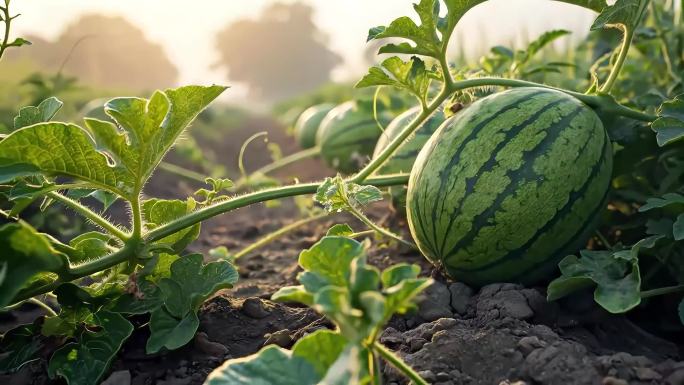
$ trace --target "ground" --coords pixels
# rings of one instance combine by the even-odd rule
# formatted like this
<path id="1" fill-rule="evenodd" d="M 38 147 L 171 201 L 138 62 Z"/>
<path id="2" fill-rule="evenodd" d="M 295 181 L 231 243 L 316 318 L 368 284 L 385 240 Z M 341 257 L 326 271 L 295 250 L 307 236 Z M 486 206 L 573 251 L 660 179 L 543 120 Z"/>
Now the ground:
<path id="1" fill-rule="evenodd" d="M 382 335 L 381 342 L 396 351 L 430 383 L 441 384 L 600 384 L 611 385 L 634 384 L 684 384 L 684 364 L 680 341 L 669 335 L 646 332 L 647 323 L 636 323 L 626 317 L 608 314 L 594 303 L 588 291 L 559 302 L 547 303 L 543 287 L 524 288 L 514 284 L 495 284 L 476 289 L 446 279 L 417 253 L 392 247 L 374 247 L 369 262 L 382 268 L 397 262 L 409 262 L 421 265 L 424 275 L 431 275 L 437 282 L 423 294 L 416 314 L 393 318 Z M 200 331 L 192 343 L 177 351 L 149 356 L 144 353 L 147 329 L 139 327 L 115 360 L 105 385 L 178 385 L 201 384 L 209 373 L 226 359 L 247 356 L 270 342 L 288 348 L 299 338 L 319 328 L 330 328 L 331 324 L 312 310 L 293 304 L 274 303 L 268 299 L 280 286 L 296 284 L 298 252 L 313 244 L 334 223 L 348 223 L 360 229 L 360 225 L 348 217 L 337 215 L 305 226 L 239 260 L 240 282 L 232 289 L 222 291 L 202 305 Z M 191 248 L 203 252 L 221 245 L 234 251 L 297 219 L 297 210 L 292 202 L 284 202 L 280 207 L 270 208 L 260 204 L 218 217 L 204 224 L 201 238 Z M 194 190 L 195 185 L 161 173 L 147 186 L 149 195 L 182 196 Z M 11 376 L 0 376 L 1 385 L 52 384 L 46 377 L 44 363 L 36 363 Z M 370 217 L 407 235 L 406 222 L 390 212 L 384 203 L 369 209 Z M 302 178 L 315 179 L 332 173 L 313 159 L 281 173 L 281 178 L 295 172 Z M 274 124 L 267 121 L 254 122 L 231 138 L 229 148 L 218 147 L 218 154 L 236 154 L 240 143 L 250 132 Z M 40 313 L 28 305 L 19 311 L 3 317 L 0 323 L 2 327 L 26 321 Z M 386 366 L 386 384 L 406 384 L 405 379 Z M 294 151 L 294 144 L 286 136 L 278 135 L 285 152 Z M 252 169 L 267 161 L 262 156 L 247 160 Z M 224 162 L 237 162 L 230 155 L 220 156 Z M 144 320 L 134 320 L 141 326 Z"/>

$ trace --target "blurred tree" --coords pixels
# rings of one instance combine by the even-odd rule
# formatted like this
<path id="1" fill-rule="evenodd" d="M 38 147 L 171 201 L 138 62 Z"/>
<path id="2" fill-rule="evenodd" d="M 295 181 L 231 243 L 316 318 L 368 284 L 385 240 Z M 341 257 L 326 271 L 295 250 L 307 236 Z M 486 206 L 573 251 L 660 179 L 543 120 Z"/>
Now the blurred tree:
<path id="1" fill-rule="evenodd" d="M 330 80 L 330 71 L 343 61 L 339 56 L 328 48 L 323 34 L 312 21 L 312 7 L 299 3 L 287 4 L 275 3 L 264 10 L 257 20 L 239 20 L 225 27 L 217 36 L 216 45 L 221 57 L 215 67 L 227 69 L 230 80 L 245 83 L 249 88 L 250 96 L 272 101 L 281 100 L 290 96 L 311 90 Z"/>
<path id="2" fill-rule="evenodd" d="M 8 59 L 27 58 L 37 63 L 42 72 L 52 72 L 77 77 L 80 83 L 106 87 L 117 87 L 136 90 L 163 88 L 175 85 L 178 71 L 168 59 L 160 45 L 148 41 L 141 30 L 123 18 L 96 14 L 84 15 L 67 27 L 55 42 L 51 42 L 33 36 L 29 38 L 35 43 L 26 49 L 9 52 Z"/>

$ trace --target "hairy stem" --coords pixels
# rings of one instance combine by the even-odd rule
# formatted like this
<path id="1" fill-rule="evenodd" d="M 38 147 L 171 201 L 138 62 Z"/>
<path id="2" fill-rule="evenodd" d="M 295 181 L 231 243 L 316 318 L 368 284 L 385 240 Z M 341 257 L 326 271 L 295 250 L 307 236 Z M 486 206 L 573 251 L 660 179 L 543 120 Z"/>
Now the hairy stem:
<path id="1" fill-rule="evenodd" d="M 148 242 L 156 241 L 183 229 L 218 215 L 243 207 L 256 203 L 262 202 L 300 195 L 310 194 L 314 194 L 320 185 L 320 183 L 306 183 L 267 189 L 239 196 L 219 202 L 210 206 L 205 207 L 152 230 L 146 235 L 145 240 Z M 396 174 L 370 178 L 362 184 L 373 185 L 377 187 L 386 187 L 396 185 L 403 185 L 407 183 L 408 179 L 408 174 Z"/>
<path id="2" fill-rule="evenodd" d="M 45 195 L 55 200 L 72 209 L 111 234 L 124 241 L 130 238 L 130 235 L 126 233 L 94 211 L 82 204 L 63 195 L 53 191 Z"/>
<path id="3" fill-rule="evenodd" d="M 427 381 L 422 378 L 418 373 L 405 363 L 402 359 L 398 357 L 392 352 L 384 346 L 378 342 L 374 342 L 371 348 L 381 356 L 391 365 L 398 370 L 413 382 L 414 385 L 429 385 Z"/>
<path id="4" fill-rule="evenodd" d="M 289 224 L 265 236 L 234 254 L 234 258 L 237 259 L 242 257 L 257 249 L 266 245 L 276 240 L 289 232 L 294 230 L 302 226 L 320 219 L 327 217 L 329 213 L 323 213 L 299 220 Z"/>
<path id="5" fill-rule="evenodd" d="M 132 221 L 132 233 L 131 238 L 138 240 L 141 238 L 142 234 L 142 220 L 143 222 L 140 199 L 140 196 L 138 195 L 130 202 Z"/>
<path id="6" fill-rule="evenodd" d="M 72 281 L 79 278 L 86 277 L 129 260 L 134 256 L 139 245 L 139 241 L 129 240 L 124 247 L 113 253 L 84 263 L 76 266 L 70 267 L 66 273 L 61 275 L 57 280 L 41 286 L 26 289 L 19 292 L 12 302 L 14 303 L 23 301 L 33 297 L 53 291 L 62 283 Z"/>

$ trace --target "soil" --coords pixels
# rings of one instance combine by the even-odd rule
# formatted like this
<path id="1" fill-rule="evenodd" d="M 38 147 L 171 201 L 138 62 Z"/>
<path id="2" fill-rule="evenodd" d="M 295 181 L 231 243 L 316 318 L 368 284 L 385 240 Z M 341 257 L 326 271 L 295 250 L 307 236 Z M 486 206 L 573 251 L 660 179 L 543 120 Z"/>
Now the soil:
<path id="1" fill-rule="evenodd" d="M 492 284 L 477 290 L 446 279 L 417 253 L 397 248 L 373 248 L 369 260 L 380 268 L 402 261 L 420 264 L 425 275 L 431 275 L 437 282 L 422 295 L 416 314 L 393 318 L 381 337 L 381 342 L 396 351 L 430 383 L 445 385 L 456 384 L 601 384 L 605 385 L 646 384 L 684 385 L 684 364 L 680 341 L 670 341 L 647 332 L 624 316 L 610 315 L 594 304 L 590 292 L 578 294 L 561 302 L 547 303 L 543 288 L 526 288 L 512 284 Z M 239 260 L 240 281 L 234 288 L 220 292 L 204 304 L 200 313 L 200 330 L 193 342 L 177 351 L 150 356 L 144 354 L 147 329 L 139 327 L 117 357 L 104 385 L 200 385 L 209 373 L 226 359 L 242 357 L 254 353 L 268 343 L 288 348 L 299 338 L 317 329 L 333 327 L 328 321 L 308 308 L 269 301 L 271 294 L 281 286 L 296 284 L 298 252 L 311 245 L 334 223 L 345 223 L 362 228 L 346 216 L 335 216 L 303 227 Z M 297 219 L 297 209 L 292 202 L 287 201 L 273 209 L 262 204 L 238 210 L 205 223 L 201 237 L 192 247 L 194 251 L 206 252 L 219 245 L 236 251 L 264 235 Z M 44 362 L 37 362 L 12 375 L 0 376 L 0 385 L 59 384 L 46 378 Z M 183 196 L 198 187 L 160 172 L 147 188 L 150 195 Z M 294 171 L 303 181 L 333 174 L 316 160 L 309 160 L 279 174 L 283 177 Z M 406 235 L 406 223 L 381 204 L 369 209 L 369 216 Z M 274 123 L 261 121 L 250 125 L 231 140 L 231 146 L 216 153 L 235 154 L 241 138 Z M 28 305 L 0 321 L 2 328 L 28 320 L 40 313 Z M 395 385 L 408 383 L 390 367 L 384 367 L 385 383 Z M 295 150 L 294 143 L 285 136 L 278 138 L 286 154 Z M 256 159 L 249 166 L 256 167 L 268 160 Z"/>

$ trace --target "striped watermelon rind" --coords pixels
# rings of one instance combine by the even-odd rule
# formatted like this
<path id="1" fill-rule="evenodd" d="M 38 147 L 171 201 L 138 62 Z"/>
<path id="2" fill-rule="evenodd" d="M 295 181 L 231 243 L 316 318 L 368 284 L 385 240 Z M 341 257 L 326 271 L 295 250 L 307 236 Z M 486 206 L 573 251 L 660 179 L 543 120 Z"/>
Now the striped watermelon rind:
<path id="1" fill-rule="evenodd" d="M 478 101 L 445 122 L 428 142 L 418 156 L 409 180 L 407 207 L 410 230 L 422 253 L 454 278 L 476 286 L 497 282 L 515 282 L 530 284 L 549 278 L 560 259 L 583 245 L 593 228 L 598 213 L 604 208 L 612 172 L 612 146 L 599 117 L 588 107 L 576 99 L 559 91 L 540 88 L 518 88 L 492 95 Z"/>
<path id="2" fill-rule="evenodd" d="M 443 111 L 440 109 L 426 119 L 422 124 L 394 153 L 382 166 L 376 173 L 383 174 L 406 173 L 410 172 L 417 157 L 420 151 L 431 136 L 444 121 L 446 119 Z M 373 154 L 373 158 L 377 158 L 382 151 L 406 128 L 421 111 L 421 107 L 417 106 L 406 111 L 394 119 L 387 127 L 378 140 Z M 404 212 L 406 200 L 406 194 L 407 190 L 405 186 L 398 186 L 389 188 L 392 206 L 399 212 Z"/>
<path id="3" fill-rule="evenodd" d="M 378 139 L 382 132 L 374 118 L 372 111 L 358 107 L 354 100 L 342 104 L 331 110 L 322 121 L 316 140 L 321 149 L 321 156 L 329 166 L 342 173 L 348 174 L 358 171 L 371 155 Z M 379 112 L 378 119 L 381 125 L 385 126 L 391 121 L 391 115 L 386 112 Z"/>
<path id="4" fill-rule="evenodd" d="M 294 132 L 295 138 L 299 146 L 303 149 L 308 149 L 314 147 L 316 144 L 316 136 L 321 123 L 329 111 L 331 110 L 336 106 L 333 104 L 326 103 L 312 106 L 303 111 L 298 118 L 294 127 Z"/>

